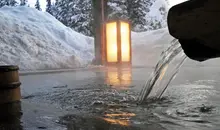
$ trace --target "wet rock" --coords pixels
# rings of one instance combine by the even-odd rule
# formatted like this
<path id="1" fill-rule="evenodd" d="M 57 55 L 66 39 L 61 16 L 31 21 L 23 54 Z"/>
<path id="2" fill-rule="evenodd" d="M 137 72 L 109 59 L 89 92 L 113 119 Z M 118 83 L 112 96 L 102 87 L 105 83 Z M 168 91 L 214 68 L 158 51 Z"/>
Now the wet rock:
<path id="1" fill-rule="evenodd" d="M 200 107 L 199 111 L 203 113 L 211 112 L 213 109 L 213 107 L 211 106 L 206 106 L 203 104 L 202 103 L 202 107 Z"/>
<path id="2" fill-rule="evenodd" d="M 74 108 L 80 108 L 78 106 L 74 106 Z"/>
<path id="3" fill-rule="evenodd" d="M 61 86 L 55 86 L 52 88 L 67 88 L 68 86 L 69 85 L 65 85 Z"/>
<path id="4" fill-rule="evenodd" d="M 184 115 L 186 113 L 182 112 L 181 112 L 177 110 L 176 110 L 176 114 L 180 115 Z"/>
<path id="5" fill-rule="evenodd" d="M 40 129 L 47 129 L 47 127 L 41 126 L 36 128 Z"/>
<path id="6" fill-rule="evenodd" d="M 33 95 L 27 95 L 29 96 L 23 96 L 22 99 L 28 99 L 36 97 Z"/>
<path id="7" fill-rule="evenodd" d="M 104 104 L 104 102 L 102 101 L 95 101 L 91 104 L 94 106 L 99 106 Z"/>

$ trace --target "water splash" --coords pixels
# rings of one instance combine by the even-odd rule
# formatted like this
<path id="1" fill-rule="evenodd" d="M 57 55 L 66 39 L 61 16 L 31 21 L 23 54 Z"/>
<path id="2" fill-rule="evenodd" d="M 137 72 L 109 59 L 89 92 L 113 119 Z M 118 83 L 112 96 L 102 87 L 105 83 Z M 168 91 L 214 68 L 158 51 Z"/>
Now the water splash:
<path id="1" fill-rule="evenodd" d="M 151 75 L 149 79 L 145 84 L 138 98 L 138 103 L 140 104 L 144 102 L 146 100 L 150 98 L 155 98 L 157 99 L 161 97 L 171 81 L 174 79 L 179 69 L 186 59 L 186 56 L 183 51 L 180 44 L 177 39 L 174 39 L 166 50 L 162 52 L 161 57 L 156 66 L 155 69 Z"/>

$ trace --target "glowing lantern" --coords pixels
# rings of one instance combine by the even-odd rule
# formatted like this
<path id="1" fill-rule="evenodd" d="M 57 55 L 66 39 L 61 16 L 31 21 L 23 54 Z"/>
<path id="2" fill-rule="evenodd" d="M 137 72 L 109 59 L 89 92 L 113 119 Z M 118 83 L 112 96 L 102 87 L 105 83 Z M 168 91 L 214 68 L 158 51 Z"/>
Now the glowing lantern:
<path id="1" fill-rule="evenodd" d="M 110 64 L 126 64 L 130 65 L 132 56 L 131 55 L 131 33 L 130 26 L 129 22 L 120 20 L 116 20 L 118 21 L 110 21 L 105 23 L 105 28 L 104 26 L 105 32 L 104 30 L 105 35 L 105 39 L 103 43 L 103 54 L 102 58 L 104 58 L 104 60 L 105 64 L 109 65 Z"/>

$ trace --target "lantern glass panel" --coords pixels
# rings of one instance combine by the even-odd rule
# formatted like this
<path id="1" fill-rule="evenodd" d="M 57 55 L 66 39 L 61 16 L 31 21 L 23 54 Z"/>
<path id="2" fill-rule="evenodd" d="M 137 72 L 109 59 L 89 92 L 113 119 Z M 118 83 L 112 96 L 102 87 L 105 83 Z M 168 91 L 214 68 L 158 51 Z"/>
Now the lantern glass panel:
<path id="1" fill-rule="evenodd" d="M 106 49 L 107 53 L 107 62 L 116 62 L 118 61 L 117 54 L 117 23 L 115 22 L 111 22 L 113 23 L 107 23 L 106 26 L 106 41 L 107 51 Z"/>
<path id="2" fill-rule="evenodd" d="M 124 22 L 119 23 L 121 24 L 121 31 L 120 29 L 121 33 L 121 58 L 122 62 L 129 62 L 130 60 L 130 31 L 129 24 Z"/>

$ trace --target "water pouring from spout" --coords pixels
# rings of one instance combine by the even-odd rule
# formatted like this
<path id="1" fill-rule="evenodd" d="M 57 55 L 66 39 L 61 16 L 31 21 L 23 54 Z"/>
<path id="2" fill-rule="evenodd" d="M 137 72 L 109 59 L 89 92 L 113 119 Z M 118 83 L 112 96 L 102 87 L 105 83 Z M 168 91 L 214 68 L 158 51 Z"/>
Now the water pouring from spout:
<path id="1" fill-rule="evenodd" d="M 167 88 L 169 84 L 175 77 L 179 69 L 186 59 L 186 56 L 183 51 L 177 39 L 174 39 L 166 50 L 161 53 L 161 57 L 156 66 L 155 65 L 155 69 L 151 75 L 148 80 L 143 87 L 143 88 L 138 98 L 138 103 L 141 104 L 145 101 L 150 98 L 157 98 L 155 99 L 161 98 L 161 97 Z"/>

